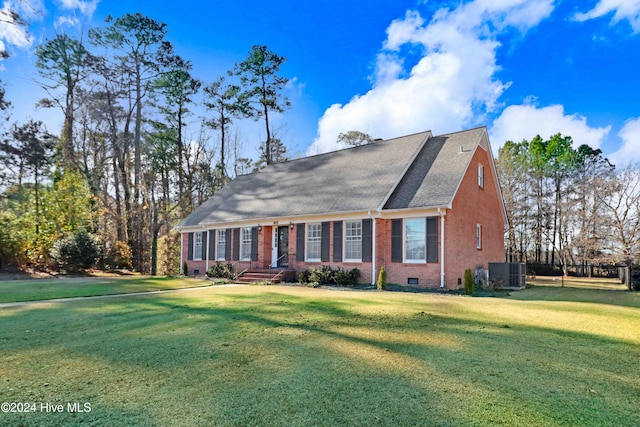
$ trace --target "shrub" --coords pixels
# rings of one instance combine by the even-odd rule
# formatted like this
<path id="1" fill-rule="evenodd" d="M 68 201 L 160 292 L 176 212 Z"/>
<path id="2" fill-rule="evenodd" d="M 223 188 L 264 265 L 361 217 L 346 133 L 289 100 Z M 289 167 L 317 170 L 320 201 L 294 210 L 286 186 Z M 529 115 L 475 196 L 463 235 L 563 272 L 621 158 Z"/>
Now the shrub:
<path id="1" fill-rule="evenodd" d="M 103 267 L 107 269 L 132 269 L 132 252 L 130 246 L 125 242 L 121 241 L 117 241 L 113 244 L 108 242 L 104 251 L 102 262 Z"/>
<path id="2" fill-rule="evenodd" d="M 329 264 L 317 267 L 313 267 L 309 270 L 299 271 L 297 274 L 297 278 L 299 283 L 312 287 L 317 287 L 329 284 L 337 284 L 341 286 L 351 286 L 356 285 L 361 274 L 360 270 L 356 268 L 349 270 L 344 270 L 339 267 L 334 271 Z"/>
<path id="3" fill-rule="evenodd" d="M 333 272 L 333 277 L 336 284 L 342 286 L 352 286 L 356 284 L 360 275 L 360 270 L 356 268 L 349 270 L 344 270 L 338 267 L 338 269 Z"/>
<path id="4" fill-rule="evenodd" d="M 183 276 L 188 276 L 188 266 L 187 262 L 183 262 L 182 270 Z"/>
<path id="5" fill-rule="evenodd" d="M 323 266 L 311 268 L 309 278 L 309 282 L 316 282 L 322 285 L 335 283 L 334 273 L 331 267 L 327 265 L 323 265 Z"/>
<path id="6" fill-rule="evenodd" d="M 386 290 L 387 285 L 386 278 L 386 270 L 384 266 L 383 265 L 380 269 L 377 281 L 377 289 L 380 290 Z"/>
<path id="7" fill-rule="evenodd" d="M 173 230 L 167 235 L 159 237 L 158 242 L 158 248 L 157 271 L 159 275 L 176 276 L 180 274 L 180 233 L 175 230 Z"/>
<path id="8" fill-rule="evenodd" d="M 209 270 L 205 273 L 208 277 L 217 278 L 231 279 L 233 276 L 233 267 L 231 263 L 224 264 L 218 261 L 214 264 L 210 266 Z"/>
<path id="9" fill-rule="evenodd" d="M 81 231 L 61 239 L 55 242 L 51 251 L 51 255 L 60 268 L 70 271 L 76 271 L 94 266 L 100 254 L 99 246 L 94 237 L 87 232 Z"/>
<path id="10" fill-rule="evenodd" d="M 299 283 L 303 284 L 307 284 L 309 283 L 310 271 L 308 270 L 304 270 L 302 271 L 298 271 L 297 274 L 297 278 Z"/>
<path id="11" fill-rule="evenodd" d="M 471 269 L 467 268 L 464 273 L 463 281 L 465 294 L 468 295 L 472 295 L 474 291 L 474 277 Z"/>

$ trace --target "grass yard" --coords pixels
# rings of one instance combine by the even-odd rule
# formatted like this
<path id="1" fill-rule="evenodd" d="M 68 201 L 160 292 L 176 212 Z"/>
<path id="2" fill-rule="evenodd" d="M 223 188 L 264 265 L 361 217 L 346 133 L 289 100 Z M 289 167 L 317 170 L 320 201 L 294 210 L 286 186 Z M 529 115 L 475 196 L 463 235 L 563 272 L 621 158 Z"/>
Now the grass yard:
<path id="1" fill-rule="evenodd" d="M 180 289 L 190 287 L 209 286 L 211 282 L 204 280 L 163 277 L 136 276 L 128 277 L 91 277 L 39 279 L 0 280 L 0 303 L 30 301 L 50 299 L 119 294 L 165 290 Z"/>
<path id="2" fill-rule="evenodd" d="M 460 296 L 366 291 L 344 291 L 281 286 L 246 286 L 212 287 L 186 292 L 38 304 L 0 308 L 0 402 L 37 402 L 36 413 L 0 413 L 1 425 L 224 426 L 366 425 L 397 426 L 419 425 L 448 426 L 640 426 L 640 294 L 608 289 L 574 288 L 569 292 L 552 284 L 515 292 L 505 298 L 473 298 Z M 66 405 L 63 413 L 41 412 L 41 402 Z M 68 413 L 68 403 L 90 404 L 90 412 Z"/>

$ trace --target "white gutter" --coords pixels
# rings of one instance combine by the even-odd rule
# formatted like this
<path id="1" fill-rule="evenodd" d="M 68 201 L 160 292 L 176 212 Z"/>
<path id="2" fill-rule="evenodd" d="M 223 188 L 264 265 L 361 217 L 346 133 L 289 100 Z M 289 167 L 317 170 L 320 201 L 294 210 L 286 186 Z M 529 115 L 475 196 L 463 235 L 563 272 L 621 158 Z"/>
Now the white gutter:
<path id="1" fill-rule="evenodd" d="M 445 221 L 444 212 L 438 207 L 438 213 L 440 214 L 441 222 L 441 236 L 440 261 L 441 279 L 440 288 L 445 288 L 445 272 L 444 268 L 445 254 L 445 240 L 444 236 L 445 230 Z"/>

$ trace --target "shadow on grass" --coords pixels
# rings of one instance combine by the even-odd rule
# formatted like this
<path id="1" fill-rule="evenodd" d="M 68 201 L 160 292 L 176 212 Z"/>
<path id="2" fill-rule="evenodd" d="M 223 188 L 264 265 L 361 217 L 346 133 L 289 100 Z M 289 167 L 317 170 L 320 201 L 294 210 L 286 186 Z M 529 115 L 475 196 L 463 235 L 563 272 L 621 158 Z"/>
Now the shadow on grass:
<path id="1" fill-rule="evenodd" d="M 9 327 L 0 331 L 0 354 L 6 382 L 19 384 L 11 394 L 1 393 L 2 400 L 30 398 L 22 393 L 47 383 L 59 386 L 42 391 L 41 399 L 95 398 L 95 407 L 122 408 L 123 415 L 139 408 L 149 424 L 282 425 L 558 425 L 636 425 L 640 420 L 633 403 L 640 390 L 637 370 L 628 370 L 627 361 L 640 358 L 638 347 L 625 342 L 596 335 L 538 327 L 514 326 L 467 319 L 458 312 L 434 314 L 434 301 L 420 297 L 389 301 L 387 296 L 366 294 L 344 298 L 338 293 L 331 299 L 266 290 L 247 294 L 240 288 L 222 293 L 213 292 L 197 298 L 172 295 L 133 297 L 124 301 L 77 302 L 33 309 L 19 308 L 0 318 Z M 104 416 L 115 425 L 124 425 L 128 419 L 104 412 Z M 41 370 L 38 364 L 48 364 L 53 375 Z M 188 408 L 200 418 L 188 418 Z"/>
<path id="2" fill-rule="evenodd" d="M 640 308 L 640 292 L 629 292 L 623 285 L 608 288 L 588 289 L 590 288 L 568 286 L 532 285 L 528 284 L 526 289 L 510 293 L 510 299 L 525 301 L 553 301 L 578 302 L 615 305 L 619 306 Z"/>

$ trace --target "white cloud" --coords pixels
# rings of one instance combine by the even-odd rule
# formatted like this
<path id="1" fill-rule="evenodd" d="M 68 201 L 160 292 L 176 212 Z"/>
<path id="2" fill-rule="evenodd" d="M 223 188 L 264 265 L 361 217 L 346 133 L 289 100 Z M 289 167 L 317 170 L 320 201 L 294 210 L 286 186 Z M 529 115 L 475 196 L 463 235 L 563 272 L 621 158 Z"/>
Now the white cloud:
<path id="1" fill-rule="evenodd" d="M 496 64 L 497 36 L 501 30 L 511 26 L 523 32 L 533 27 L 553 11 L 552 0 L 477 0 L 452 10 L 439 9 L 428 24 L 417 11 L 408 11 L 404 18 L 393 21 L 387 29 L 387 38 L 380 53 L 376 57 L 375 71 L 372 77 L 372 89 L 363 95 L 356 96 L 345 105 L 335 104 L 325 111 L 318 123 L 317 137 L 308 150 L 308 155 L 340 148 L 335 141 L 339 133 L 354 130 L 365 131 L 375 138 L 387 138 L 428 129 L 441 133 L 458 130 L 465 126 L 481 122 L 485 113 L 495 110 L 500 96 L 509 85 L 493 77 L 500 67 Z M 406 56 L 403 50 L 404 46 L 419 47 L 422 54 L 417 62 Z"/>
<path id="2" fill-rule="evenodd" d="M 0 10 L 0 42 L 2 42 L 2 47 L 5 48 L 8 44 L 22 48 L 29 48 L 33 42 L 33 39 L 27 30 L 26 26 L 18 24 L 14 18 L 13 13 L 18 12 L 23 19 L 29 16 L 29 10 L 23 11 L 20 4 L 15 4 L 10 1 L 5 1 L 2 8 Z"/>
<path id="3" fill-rule="evenodd" d="M 614 24 L 626 19 L 629 21 L 634 33 L 640 33 L 640 0 L 600 0 L 594 8 L 585 13 L 578 13 L 573 17 L 578 21 L 584 21 L 601 17 L 610 13 L 614 13 L 612 20 Z"/>
<path id="4" fill-rule="evenodd" d="M 529 141 L 537 135 L 545 139 L 560 132 L 563 136 L 571 136 L 576 147 L 582 144 L 586 144 L 593 148 L 600 148 L 604 138 L 610 131 L 611 127 L 595 128 L 588 126 L 586 118 L 580 115 L 566 115 L 562 105 L 555 105 L 539 108 L 534 105 L 513 105 L 506 108 L 499 117 L 495 120 L 489 133 L 495 155 L 507 139 L 518 143 L 525 139 Z"/>
<path id="5" fill-rule="evenodd" d="M 624 166 L 630 162 L 635 162 L 640 161 L 640 117 L 627 121 L 618 134 L 622 141 L 622 145 L 618 151 L 609 156 L 610 160 L 615 164 L 620 166 Z"/>
<path id="6" fill-rule="evenodd" d="M 95 11 L 100 0 L 82 1 L 84 0 L 59 0 L 59 3 L 63 9 L 70 10 L 78 10 L 82 14 L 86 16 L 91 17 Z"/>
<path id="7" fill-rule="evenodd" d="M 69 16 L 61 16 L 55 21 L 54 26 L 57 30 L 63 29 L 65 27 L 72 27 L 70 28 L 76 27 L 80 25 L 80 22 L 78 18 Z"/>

